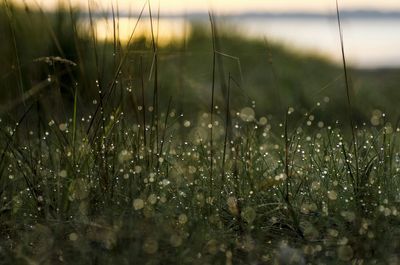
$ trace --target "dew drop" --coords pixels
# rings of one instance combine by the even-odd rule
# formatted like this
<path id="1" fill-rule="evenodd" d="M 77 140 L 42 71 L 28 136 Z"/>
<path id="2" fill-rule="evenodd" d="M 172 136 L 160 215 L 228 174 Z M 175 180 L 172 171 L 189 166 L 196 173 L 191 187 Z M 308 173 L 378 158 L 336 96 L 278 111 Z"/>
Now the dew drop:
<path id="1" fill-rule="evenodd" d="M 133 202 L 133 206 L 135 210 L 139 210 L 144 208 L 144 201 L 141 199 L 135 199 Z"/>

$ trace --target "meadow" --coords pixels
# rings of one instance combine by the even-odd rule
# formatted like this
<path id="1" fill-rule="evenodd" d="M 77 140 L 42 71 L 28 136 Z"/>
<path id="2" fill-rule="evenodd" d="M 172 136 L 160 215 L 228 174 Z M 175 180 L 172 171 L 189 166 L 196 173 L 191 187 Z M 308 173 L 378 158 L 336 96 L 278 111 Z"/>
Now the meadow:
<path id="1" fill-rule="evenodd" d="M 108 42 L 97 40 L 93 24 L 83 27 L 77 21 L 86 14 L 93 23 L 95 14 L 64 8 L 53 13 L 12 6 L 6 2 L 0 6 L 0 118 L 0 264 L 318 264 L 399 264 L 400 242 L 400 192 L 400 150 L 397 102 L 399 78 L 397 69 L 370 70 L 354 69 L 347 65 L 343 51 L 344 65 L 338 65 L 320 56 L 297 53 L 272 41 L 246 38 L 211 14 L 207 25 L 193 20 L 187 38 L 159 45 L 157 39 L 157 13 L 145 5 L 137 20 L 137 26 L 146 15 L 152 23 L 151 32 L 146 36 L 135 35 L 136 24 L 132 24 L 132 38 L 125 44 L 118 38 L 118 14 L 113 12 L 114 37 Z"/>

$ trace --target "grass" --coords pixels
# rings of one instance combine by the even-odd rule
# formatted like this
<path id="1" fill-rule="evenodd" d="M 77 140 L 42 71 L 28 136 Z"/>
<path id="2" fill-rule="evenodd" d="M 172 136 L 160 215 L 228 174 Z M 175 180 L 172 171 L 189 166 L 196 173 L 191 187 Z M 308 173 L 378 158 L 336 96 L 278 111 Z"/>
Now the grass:
<path id="1" fill-rule="evenodd" d="M 376 105 L 359 107 L 350 96 L 349 70 L 344 62 L 345 79 L 341 78 L 341 68 L 322 60 L 295 55 L 274 44 L 266 46 L 264 41 L 246 40 L 219 29 L 214 17 L 210 15 L 212 34 L 200 27 L 193 31 L 182 52 L 182 44 L 158 47 L 155 19 L 149 11 L 153 28 L 150 40 L 134 39 L 134 29 L 128 45 L 121 45 L 115 32 L 112 43 L 100 43 L 93 34 L 81 37 L 72 21 L 70 38 L 63 39 L 56 30 L 51 32 L 58 44 L 45 50 L 41 44 L 26 52 L 23 32 L 13 27 L 29 15 L 36 20 L 43 20 L 44 13 L 25 13 L 12 7 L 4 7 L 9 11 L 10 45 L 7 49 L 21 54 L 1 66 L 2 90 L 11 85 L 22 89 L 23 104 L 17 94 L 12 93 L 2 101 L 14 103 L 4 110 L 0 123 L 0 260 L 6 264 L 220 264 L 398 264 L 400 213 L 399 181 L 400 161 L 399 125 L 389 115 L 375 109 Z M 179 47 L 181 53 L 195 51 L 188 59 L 166 60 Z M 244 54 L 248 49 L 265 52 L 265 59 L 274 58 L 265 64 L 256 59 L 259 54 Z M 349 110 L 333 116 L 333 110 L 347 105 L 354 111 L 348 127 Z M 65 27 L 64 15 L 73 20 L 77 12 L 60 12 L 58 22 Z M 29 62 L 37 53 L 46 56 L 41 66 Z M 311 80 L 304 72 L 294 71 L 300 65 L 310 72 L 321 71 Z M 118 28 L 118 14 L 113 13 L 113 29 Z M 335 96 L 337 87 L 345 89 L 344 95 Z M 186 99 L 172 93 L 176 91 L 185 91 Z M 276 88 L 266 90 L 260 94 L 260 86 Z M 47 18 L 44 23 L 50 28 L 54 25 Z M 209 47 L 207 56 L 198 51 Z M 296 92 L 291 89 L 292 84 L 302 89 Z M 16 70 L 6 68 L 16 62 Z M 334 96 L 320 95 L 321 90 Z M 345 60 L 344 44 L 342 39 L 343 60 Z M 204 99 L 205 104 L 193 104 Z M 185 69 L 184 75 L 176 69 Z M 206 75 L 196 79 L 198 73 Z"/>

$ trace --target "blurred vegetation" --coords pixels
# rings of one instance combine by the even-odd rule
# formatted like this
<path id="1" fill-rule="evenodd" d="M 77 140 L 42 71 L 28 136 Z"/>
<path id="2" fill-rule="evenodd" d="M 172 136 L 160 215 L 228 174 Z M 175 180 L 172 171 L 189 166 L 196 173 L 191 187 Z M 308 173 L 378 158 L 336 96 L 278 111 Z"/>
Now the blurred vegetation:
<path id="1" fill-rule="evenodd" d="M 0 86 L 2 104 L 9 104 L 19 99 L 33 87 L 50 77 L 55 81 L 42 90 L 40 99 L 43 106 L 55 110 L 54 106 L 71 105 L 74 97 L 73 86 L 77 84 L 79 108 L 83 113 L 89 111 L 88 106 L 97 97 L 98 87 L 95 81 L 104 89 L 112 82 L 117 64 L 122 55 L 123 45 L 119 41 L 104 43 L 93 39 L 91 27 L 82 28 L 81 19 L 89 20 L 88 16 L 75 10 L 71 12 L 65 8 L 60 8 L 56 13 L 46 13 L 12 7 L 6 8 L 1 6 L 0 29 L 3 40 L 0 45 L 1 59 L 0 71 L 1 75 Z M 282 118 L 283 110 L 293 106 L 299 116 L 309 112 L 318 107 L 324 110 L 319 118 L 327 122 L 343 121 L 348 119 L 346 106 L 344 80 L 341 67 L 336 65 L 325 59 L 311 55 L 299 55 L 275 43 L 266 40 L 255 40 L 245 38 L 224 23 L 220 28 L 217 24 L 216 105 L 223 104 L 227 89 L 229 73 L 235 82 L 232 86 L 232 108 L 237 109 L 250 104 L 257 98 L 256 113 L 265 113 Z M 190 32 L 185 40 L 177 40 L 158 48 L 158 80 L 160 97 L 167 99 L 172 96 L 175 104 L 180 110 L 206 110 L 209 106 L 212 69 L 211 70 L 213 52 L 210 26 L 198 21 L 193 21 Z M 371 118 L 373 110 L 378 109 L 394 117 L 398 116 L 395 99 L 398 92 L 399 70 L 351 70 L 355 119 L 360 123 Z M 145 84 L 145 90 L 148 95 L 152 94 L 153 80 L 148 79 L 152 68 L 153 56 L 151 38 L 135 35 L 127 53 L 129 64 L 124 64 L 122 70 L 133 74 L 124 76 L 115 91 L 124 102 L 128 109 L 131 108 L 125 87 L 131 88 L 136 99 L 140 98 L 141 81 L 133 76 L 141 71 Z M 75 62 L 77 67 L 58 61 L 49 64 L 39 58 L 58 57 Z M 165 109 L 169 100 L 162 100 L 160 108 Z M 14 107 L 6 110 L 12 114 L 20 105 Z"/>

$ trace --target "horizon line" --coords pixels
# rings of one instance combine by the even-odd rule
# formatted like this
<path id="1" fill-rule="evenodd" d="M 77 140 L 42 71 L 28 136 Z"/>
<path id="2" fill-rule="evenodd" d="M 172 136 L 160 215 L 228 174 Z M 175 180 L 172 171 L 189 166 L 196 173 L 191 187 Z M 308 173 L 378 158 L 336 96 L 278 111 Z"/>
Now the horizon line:
<path id="1" fill-rule="evenodd" d="M 214 15 L 223 17 L 236 18 L 312 18 L 336 18 L 336 12 L 329 13 L 331 12 L 295 11 L 281 11 L 277 12 L 271 11 L 255 11 L 233 12 L 215 12 L 211 11 Z M 396 18 L 400 19 L 400 10 L 390 11 L 375 9 L 345 9 L 340 11 L 342 18 Z M 210 17 L 208 12 L 200 11 L 191 11 L 193 12 L 165 13 L 160 13 L 160 18 L 200 18 L 198 19 Z M 112 16 L 112 11 L 96 11 L 91 14 L 97 17 Z M 127 12 L 119 12 L 119 17 L 126 18 L 139 16 L 139 13 Z M 149 17 L 148 13 L 142 15 L 142 17 Z M 86 11 L 82 13 L 88 16 L 89 12 Z M 48 13 L 52 13 L 55 11 L 48 11 Z"/>

